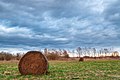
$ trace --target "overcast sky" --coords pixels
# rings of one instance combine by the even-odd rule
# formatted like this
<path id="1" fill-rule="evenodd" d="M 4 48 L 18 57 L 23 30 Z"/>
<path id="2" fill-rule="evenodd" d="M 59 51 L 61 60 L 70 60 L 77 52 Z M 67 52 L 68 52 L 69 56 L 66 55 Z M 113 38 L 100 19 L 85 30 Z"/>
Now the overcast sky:
<path id="1" fill-rule="evenodd" d="M 60 48 L 73 49 L 79 46 L 86 47 L 114 47 L 119 48 L 120 46 L 120 0 L 0 0 L 0 51 L 17 51 L 32 50 L 46 48 Z"/>

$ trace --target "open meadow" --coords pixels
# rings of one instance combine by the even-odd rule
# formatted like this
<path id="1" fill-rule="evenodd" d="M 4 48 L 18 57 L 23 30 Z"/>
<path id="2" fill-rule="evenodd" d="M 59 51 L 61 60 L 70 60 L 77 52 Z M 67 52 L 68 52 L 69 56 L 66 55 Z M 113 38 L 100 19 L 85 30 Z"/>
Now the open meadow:
<path id="1" fill-rule="evenodd" d="M 74 61 L 49 61 L 49 73 L 45 75 L 27 75 L 25 76 L 20 74 L 18 70 L 18 61 L 1 61 L 0 64 L 0 80 L 84 80 L 82 79 L 87 80 L 120 80 L 120 60 L 100 60 L 96 61 L 86 61 L 82 62 Z"/>

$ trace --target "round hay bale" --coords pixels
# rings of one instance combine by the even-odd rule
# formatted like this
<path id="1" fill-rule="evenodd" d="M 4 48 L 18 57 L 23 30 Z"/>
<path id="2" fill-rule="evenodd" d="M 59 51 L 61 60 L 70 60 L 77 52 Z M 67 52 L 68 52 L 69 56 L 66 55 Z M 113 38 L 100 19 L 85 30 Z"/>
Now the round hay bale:
<path id="1" fill-rule="evenodd" d="M 19 70 L 19 72 L 23 75 L 31 75 L 29 74 L 34 75 L 46 74 L 48 69 L 48 60 L 47 59 L 41 52 L 37 51 L 30 51 L 28 52 L 23 56 L 19 62 L 18 66 Z"/>
<path id="2" fill-rule="evenodd" d="M 84 58 L 82 57 L 78 59 L 80 60 L 78 61 L 84 61 Z"/>

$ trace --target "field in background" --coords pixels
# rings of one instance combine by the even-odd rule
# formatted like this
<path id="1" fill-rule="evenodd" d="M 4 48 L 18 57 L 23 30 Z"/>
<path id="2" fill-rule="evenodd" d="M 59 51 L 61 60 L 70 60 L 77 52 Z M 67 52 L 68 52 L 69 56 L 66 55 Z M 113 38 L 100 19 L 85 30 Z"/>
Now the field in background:
<path id="1" fill-rule="evenodd" d="M 99 60 L 97 61 L 86 61 L 82 62 L 74 61 L 49 61 L 49 73 L 46 75 L 41 75 L 37 76 L 36 74 L 36 76 L 30 75 L 24 76 L 19 74 L 17 63 L 18 65 L 18 61 L 0 61 L 0 80 L 84 80 L 82 79 L 87 80 L 98 80 L 96 79 L 101 80 L 120 80 L 120 60 Z"/>

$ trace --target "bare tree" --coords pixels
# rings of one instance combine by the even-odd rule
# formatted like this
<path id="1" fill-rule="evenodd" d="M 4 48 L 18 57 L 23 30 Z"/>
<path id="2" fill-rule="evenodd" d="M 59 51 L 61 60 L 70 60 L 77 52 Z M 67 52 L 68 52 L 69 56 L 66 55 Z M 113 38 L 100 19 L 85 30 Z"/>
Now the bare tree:
<path id="1" fill-rule="evenodd" d="M 44 50 L 44 54 L 48 54 L 48 49 L 46 47 Z"/>
<path id="2" fill-rule="evenodd" d="M 72 52 L 73 57 L 75 57 L 75 51 L 73 49 Z"/>
<path id="3" fill-rule="evenodd" d="M 96 56 L 96 48 L 93 48 L 93 52 L 95 58 Z"/>
<path id="4" fill-rule="evenodd" d="M 92 48 L 88 48 L 87 50 L 87 54 L 90 58 L 90 49 Z"/>
<path id="5" fill-rule="evenodd" d="M 76 49 L 79 57 L 83 56 L 82 55 L 82 49 L 79 47 Z"/>
<path id="6" fill-rule="evenodd" d="M 105 57 L 106 57 L 108 53 L 108 49 L 106 48 L 104 49 Z"/>
<path id="7" fill-rule="evenodd" d="M 67 50 L 63 50 L 63 54 L 64 58 L 69 58 L 69 54 L 68 54 Z"/>

